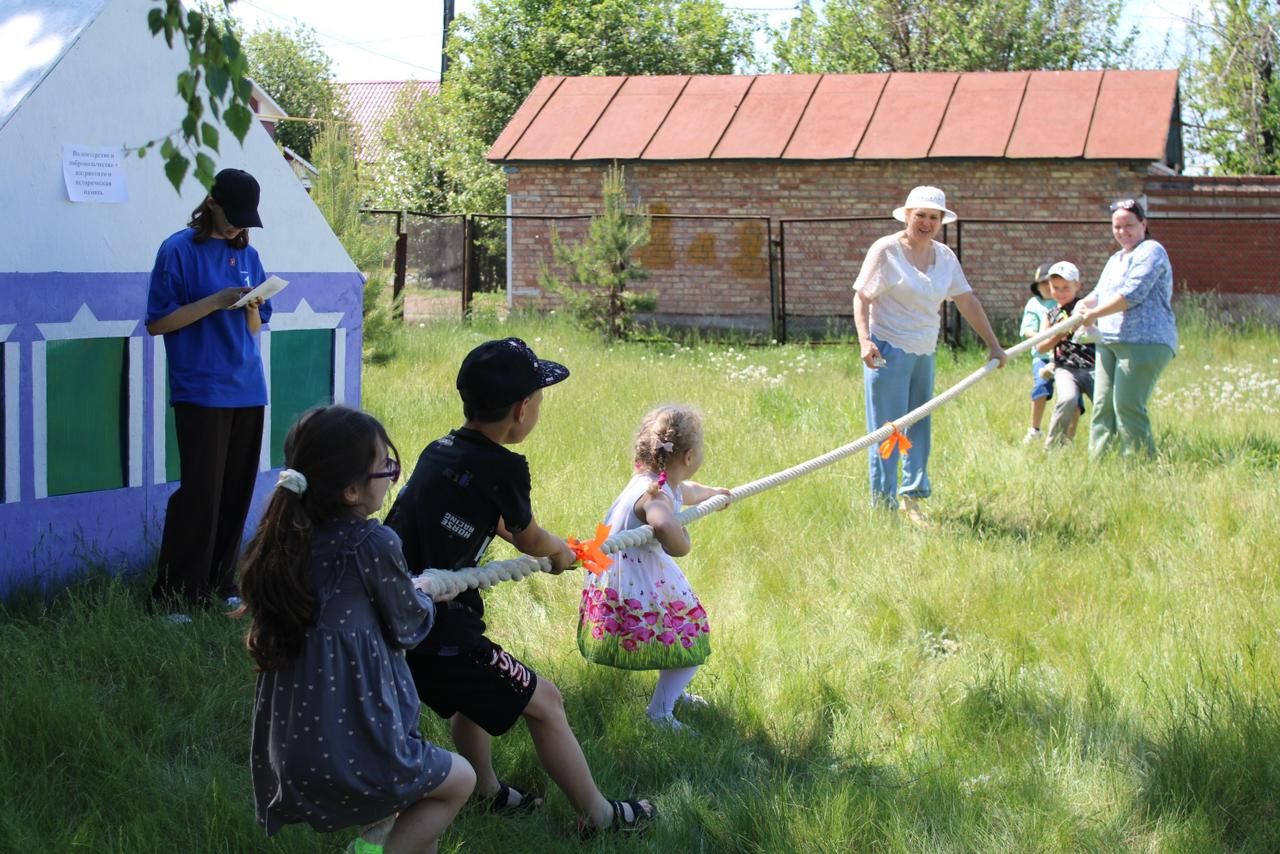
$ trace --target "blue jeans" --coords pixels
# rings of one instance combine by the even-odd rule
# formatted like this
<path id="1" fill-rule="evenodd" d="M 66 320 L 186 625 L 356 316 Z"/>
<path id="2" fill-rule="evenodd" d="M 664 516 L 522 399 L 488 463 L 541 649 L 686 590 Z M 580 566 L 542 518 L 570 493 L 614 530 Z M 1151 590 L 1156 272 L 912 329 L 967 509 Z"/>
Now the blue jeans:
<path id="1" fill-rule="evenodd" d="M 873 340 L 887 363 L 877 370 L 863 367 L 867 425 L 868 432 L 873 432 L 889 421 L 897 419 L 925 403 L 933 397 L 935 354 L 920 355 L 910 354 L 873 336 Z M 877 445 L 868 449 L 870 481 L 873 503 L 895 508 L 899 496 L 926 498 L 932 493 L 927 471 L 927 465 L 931 447 L 931 418 L 926 417 L 904 431 L 912 446 L 902 462 L 902 484 L 898 485 L 899 454 L 896 449 L 888 459 L 881 459 Z"/>

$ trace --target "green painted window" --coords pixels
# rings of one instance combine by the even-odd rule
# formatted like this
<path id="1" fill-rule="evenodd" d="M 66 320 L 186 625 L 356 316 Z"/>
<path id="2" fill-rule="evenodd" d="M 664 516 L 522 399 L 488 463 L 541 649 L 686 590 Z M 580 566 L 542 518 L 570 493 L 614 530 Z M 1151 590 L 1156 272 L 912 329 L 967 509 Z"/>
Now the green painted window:
<path id="1" fill-rule="evenodd" d="M 165 431 L 164 439 L 165 445 L 165 482 L 176 482 L 180 480 L 181 468 L 180 454 L 176 432 L 176 423 L 174 410 L 171 404 L 169 383 L 166 376 L 164 383 Z"/>
<path id="2" fill-rule="evenodd" d="M 47 492 L 50 496 L 120 488 L 127 485 L 128 408 L 128 338 L 96 338 L 90 339 L 47 341 L 46 346 Z"/>
<path id="3" fill-rule="evenodd" d="M 283 444 L 288 431 L 298 416 L 314 406 L 332 404 L 334 339 L 332 329 L 272 331 L 270 342 L 271 402 L 270 457 L 272 467 L 281 467 L 284 462 Z"/>

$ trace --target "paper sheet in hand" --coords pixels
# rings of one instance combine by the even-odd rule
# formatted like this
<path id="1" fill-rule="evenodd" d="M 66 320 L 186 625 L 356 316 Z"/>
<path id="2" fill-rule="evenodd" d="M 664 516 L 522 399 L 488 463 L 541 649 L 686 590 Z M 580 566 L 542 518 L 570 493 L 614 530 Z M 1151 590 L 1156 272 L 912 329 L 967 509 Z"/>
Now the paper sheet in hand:
<path id="1" fill-rule="evenodd" d="M 287 286 L 288 282 L 272 274 L 266 281 L 251 290 L 233 304 L 231 308 L 243 308 L 250 300 L 257 299 L 265 300 L 274 296 Z"/>

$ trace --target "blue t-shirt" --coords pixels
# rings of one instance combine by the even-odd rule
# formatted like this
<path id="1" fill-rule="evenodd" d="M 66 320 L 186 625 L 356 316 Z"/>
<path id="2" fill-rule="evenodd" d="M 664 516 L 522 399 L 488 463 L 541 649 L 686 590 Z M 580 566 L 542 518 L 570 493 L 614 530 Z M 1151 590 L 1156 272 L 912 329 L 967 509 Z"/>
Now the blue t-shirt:
<path id="1" fill-rule="evenodd" d="M 164 334 L 172 403 L 187 403 L 211 408 L 264 407 L 269 400 L 257 337 L 250 334 L 243 309 L 217 310 L 184 328 Z M 169 236 L 160 247 L 152 270 L 145 323 L 150 324 L 187 305 L 230 286 L 254 287 L 266 280 L 265 273 L 255 248 L 232 249 L 225 239 L 211 238 L 201 243 L 194 242 L 195 230 L 188 228 Z M 273 309 L 269 300 L 258 308 L 263 323 L 269 321 Z"/>

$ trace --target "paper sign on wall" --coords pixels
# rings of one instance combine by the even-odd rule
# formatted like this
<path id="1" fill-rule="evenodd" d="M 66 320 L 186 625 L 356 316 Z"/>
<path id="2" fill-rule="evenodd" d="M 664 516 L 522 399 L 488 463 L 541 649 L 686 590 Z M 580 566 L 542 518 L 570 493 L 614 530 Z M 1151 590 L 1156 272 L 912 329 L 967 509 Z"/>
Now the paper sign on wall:
<path id="1" fill-rule="evenodd" d="M 69 144 L 63 144 L 63 174 L 69 200 L 74 202 L 122 203 L 128 200 L 127 180 L 123 167 L 124 150 L 120 148 L 98 147 Z"/>

